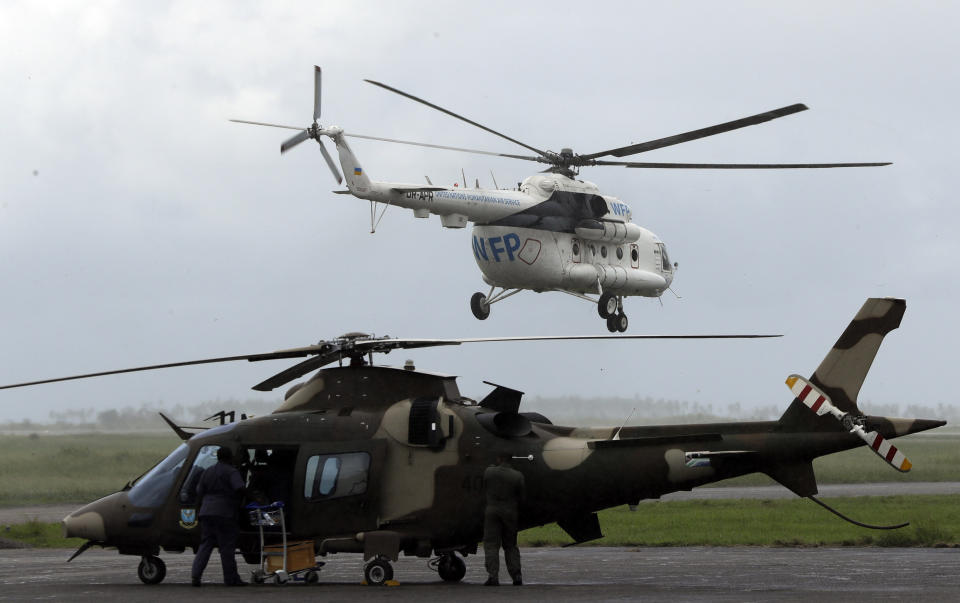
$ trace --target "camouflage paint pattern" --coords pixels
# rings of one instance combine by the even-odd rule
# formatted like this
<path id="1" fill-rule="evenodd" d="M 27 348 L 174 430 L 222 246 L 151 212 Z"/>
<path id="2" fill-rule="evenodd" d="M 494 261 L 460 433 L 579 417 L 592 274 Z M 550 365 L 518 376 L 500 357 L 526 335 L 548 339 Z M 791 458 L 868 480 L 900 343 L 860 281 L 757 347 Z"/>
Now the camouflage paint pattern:
<path id="1" fill-rule="evenodd" d="M 239 452 L 262 448 L 286 451 L 294 460 L 286 468 L 294 485 L 287 505 L 289 538 L 314 540 L 319 553 L 352 552 L 396 558 L 400 553 L 423 556 L 452 551 L 475 553 L 482 534 L 483 501 L 481 495 L 483 473 L 500 452 L 515 457 L 512 465 L 526 476 L 526 499 L 520 510 L 521 529 L 556 521 L 578 542 L 602 536 L 595 511 L 754 472 L 766 473 L 802 497 L 817 492 L 811 461 L 816 457 L 863 445 L 859 438 L 843 430 L 832 417 L 818 417 L 795 399 L 779 421 L 648 426 L 582 428 L 553 425 L 541 415 L 511 411 L 512 389 L 479 402 L 461 396 L 453 377 L 385 367 L 358 366 L 325 369 L 291 389 L 283 405 L 270 415 L 240 421 L 190 437 L 186 444 L 189 451 L 162 504 L 154 507 L 135 507 L 126 489 L 88 505 L 64 519 L 64 533 L 118 548 L 120 553 L 146 555 L 197 547 L 200 531 L 179 524 L 183 505 L 177 497 L 200 447 L 211 445 L 229 446 Z M 884 336 L 899 325 L 905 306 L 903 300 L 869 299 L 810 378 L 846 412 L 859 414 L 855 399 Z M 336 498 L 308 499 L 305 489 L 310 458 L 366 452 L 370 460 L 362 493 Z M 888 439 L 942 426 L 944 421 L 866 417 L 866 425 Z M 239 545 L 249 560 L 256 561 L 259 544 L 255 529 L 245 526 Z"/>

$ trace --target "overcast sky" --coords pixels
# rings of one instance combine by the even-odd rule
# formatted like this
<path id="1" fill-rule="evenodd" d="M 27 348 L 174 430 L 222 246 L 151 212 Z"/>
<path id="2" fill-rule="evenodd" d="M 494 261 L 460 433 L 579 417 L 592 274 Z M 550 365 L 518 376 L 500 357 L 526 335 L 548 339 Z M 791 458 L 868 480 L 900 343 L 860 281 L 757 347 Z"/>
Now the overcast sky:
<path id="1" fill-rule="evenodd" d="M 634 221 L 659 234 L 679 268 L 673 289 L 661 300 L 627 299 L 630 333 L 784 333 L 773 341 L 491 344 L 392 354 L 384 361 L 459 375 L 462 393 L 479 399 L 488 391 L 484 378 L 536 395 L 649 396 L 716 404 L 789 405 L 786 375 L 812 372 L 867 296 L 905 297 L 909 306 L 901 328 L 887 338 L 861 394 L 860 404 L 954 404 L 955 341 L 960 340 L 956 185 L 958 4 L 945 2 L 680 3 L 184 2 L 29 2 L 0 3 L 0 383 L 203 357 L 255 353 L 302 345 L 356 330 L 407 337 L 456 337 L 607 333 L 593 306 L 567 295 L 523 293 L 495 306 L 485 323 L 472 318 L 468 297 L 486 289 L 472 256 L 470 230 L 452 230 L 394 208 L 371 236 L 368 202 L 341 195 L 312 142 L 280 156 L 287 131 L 229 123 L 240 118 L 307 126 L 311 121 L 313 64 L 324 70 L 323 122 L 364 134 L 515 153 L 520 147 L 361 81 L 367 77 L 404 89 L 537 147 L 587 153 L 683 132 L 803 101 L 811 110 L 754 127 L 637 156 L 644 161 L 749 162 L 893 161 L 885 168 L 747 172 L 586 168 L 581 176 L 632 206 Z M 288 365 L 282 362 L 207 366 L 0 391 L 0 420 L 47 419 L 52 409 L 192 403 L 213 399 L 280 399 L 248 388 Z M 373 180 L 453 184 L 464 170 L 470 182 L 514 184 L 540 168 L 533 163 L 356 140 L 351 144 Z"/>

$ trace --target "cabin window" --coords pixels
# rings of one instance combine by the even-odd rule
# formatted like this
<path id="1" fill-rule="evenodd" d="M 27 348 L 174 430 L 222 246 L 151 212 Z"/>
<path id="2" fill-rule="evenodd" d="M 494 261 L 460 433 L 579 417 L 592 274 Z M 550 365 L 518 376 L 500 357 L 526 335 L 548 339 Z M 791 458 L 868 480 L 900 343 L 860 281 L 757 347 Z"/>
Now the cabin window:
<path id="1" fill-rule="evenodd" d="M 304 497 L 310 501 L 333 499 L 366 493 L 370 460 L 370 455 L 365 452 L 357 452 L 332 455 L 321 455 L 311 456 L 308 460 L 304 488 Z"/>
<path id="2" fill-rule="evenodd" d="M 639 258 L 638 248 L 634 247 L 631 250 L 631 258 L 634 263 L 638 262 Z"/>
<path id="3" fill-rule="evenodd" d="M 208 445 L 202 447 L 198 453 L 190 470 L 180 490 L 179 499 L 182 504 L 197 504 L 196 489 L 203 471 L 217 462 L 216 454 L 220 446 L 214 445 Z"/>
<path id="4" fill-rule="evenodd" d="M 617 259 L 622 261 L 623 257 L 623 250 L 621 247 L 617 247 L 616 250 Z"/>
<path id="5" fill-rule="evenodd" d="M 600 251 L 601 249 L 601 256 L 604 258 L 608 257 L 607 256 L 607 250 L 606 246 L 601 246 Z"/>

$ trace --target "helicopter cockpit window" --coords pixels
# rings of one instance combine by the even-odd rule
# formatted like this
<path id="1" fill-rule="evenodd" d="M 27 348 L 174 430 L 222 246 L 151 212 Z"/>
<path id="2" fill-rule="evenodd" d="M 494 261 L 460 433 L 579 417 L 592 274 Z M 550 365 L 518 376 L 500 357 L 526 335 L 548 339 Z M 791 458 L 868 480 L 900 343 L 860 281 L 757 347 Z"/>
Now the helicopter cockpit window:
<path id="1" fill-rule="evenodd" d="M 182 504 L 196 504 L 196 487 L 204 470 L 217 462 L 216 454 L 220 446 L 214 445 L 208 445 L 202 447 L 198 453 L 190 470 L 184 481 L 179 493 L 179 499 Z"/>
<path id="2" fill-rule="evenodd" d="M 312 456 L 308 459 L 304 487 L 304 495 L 306 499 L 312 501 L 338 498 L 366 493 L 370 459 L 370 454 L 363 452 L 332 455 L 322 455 Z"/>
<path id="3" fill-rule="evenodd" d="M 178 448 L 136 481 L 128 493 L 131 503 L 138 507 L 158 507 L 163 504 L 188 455 L 189 449 L 186 444 L 181 444 Z"/>
<path id="4" fill-rule="evenodd" d="M 672 271 L 672 267 L 665 247 L 662 243 L 657 243 L 660 250 L 661 261 L 662 263 L 662 268 L 664 272 L 668 272 Z"/>

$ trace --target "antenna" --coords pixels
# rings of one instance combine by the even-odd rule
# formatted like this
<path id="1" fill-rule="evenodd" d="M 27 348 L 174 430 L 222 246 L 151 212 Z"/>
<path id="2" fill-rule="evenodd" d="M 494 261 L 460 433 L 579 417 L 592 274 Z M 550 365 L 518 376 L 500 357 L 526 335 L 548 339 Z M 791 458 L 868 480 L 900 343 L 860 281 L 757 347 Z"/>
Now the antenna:
<path id="1" fill-rule="evenodd" d="M 611 440 L 620 440 L 620 433 L 626 424 L 630 419 L 636 410 L 635 406 L 621 425 L 617 430 Z"/>
<path id="2" fill-rule="evenodd" d="M 495 189 L 499 190 L 499 187 L 491 168 L 490 173 L 490 174 L 495 186 Z"/>
<path id="3" fill-rule="evenodd" d="M 467 182 L 465 178 L 465 173 L 462 167 L 461 171 L 463 182 L 464 188 L 466 189 L 468 185 L 467 186 Z"/>

